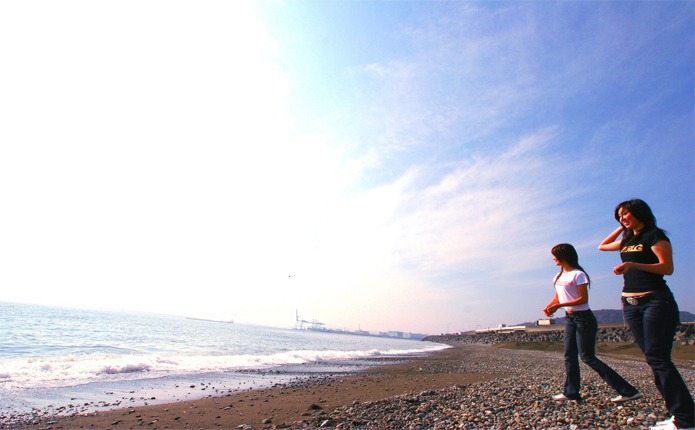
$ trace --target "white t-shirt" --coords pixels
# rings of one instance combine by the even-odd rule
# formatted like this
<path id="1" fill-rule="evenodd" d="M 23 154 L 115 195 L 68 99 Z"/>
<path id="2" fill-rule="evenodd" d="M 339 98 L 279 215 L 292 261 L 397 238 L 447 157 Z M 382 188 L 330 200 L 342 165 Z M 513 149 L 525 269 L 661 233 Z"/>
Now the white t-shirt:
<path id="1" fill-rule="evenodd" d="M 569 272 L 564 272 L 554 281 L 559 303 L 564 303 L 578 299 L 580 296 L 577 286 L 588 283 L 587 275 L 581 270 L 576 269 Z M 582 311 L 590 309 L 588 302 L 586 304 L 573 306 L 564 307 L 565 310 L 573 311 Z"/>

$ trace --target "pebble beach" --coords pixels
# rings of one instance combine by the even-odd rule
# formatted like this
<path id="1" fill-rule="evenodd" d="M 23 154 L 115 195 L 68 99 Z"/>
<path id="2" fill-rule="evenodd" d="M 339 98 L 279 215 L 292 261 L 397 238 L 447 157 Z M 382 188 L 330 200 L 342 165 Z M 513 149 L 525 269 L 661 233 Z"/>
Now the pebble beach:
<path id="1" fill-rule="evenodd" d="M 114 410 L 92 414 L 57 417 L 37 415 L 31 422 L 15 423 L 4 428 L 64 429 L 258 429 L 532 429 L 647 429 L 656 422 L 668 418 L 668 413 L 652 381 L 651 371 L 641 358 L 625 355 L 599 356 L 645 394 L 643 398 L 617 406 L 609 401 L 616 394 L 590 369 L 582 365 L 582 402 L 556 402 L 550 397 L 562 391 L 564 369 L 562 352 L 529 350 L 477 344 L 460 344 L 434 354 L 381 365 L 353 375 L 321 376 L 265 389 L 234 393 L 197 400 Z M 676 362 L 691 391 L 695 386 L 694 358 L 689 349 L 685 359 Z"/>
<path id="2" fill-rule="evenodd" d="M 313 428 L 329 425 L 343 429 L 609 429 L 643 429 L 669 416 L 652 381 L 651 373 L 646 364 L 635 360 L 603 359 L 637 387 L 645 396 L 641 399 L 615 406 L 609 399 L 616 395 L 590 368 L 583 367 L 582 402 L 567 401 L 558 403 L 550 398 L 555 394 L 561 393 L 564 379 L 564 369 L 561 354 L 536 351 L 523 351 L 477 346 L 468 346 L 459 351 L 467 357 L 458 364 L 452 361 L 446 371 L 480 373 L 502 372 L 502 376 L 470 385 L 453 385 L 437 390 L 430 390 L 398 396 L 377 402 L 358 403 L 338 409 L 319 425 L 318 419 L 301 428 Z M 695 385 L 695 377 L 692 368 L 681 370 L 691 390 Z M 431 365 L 435 363 L 427 361 L 423 365 Z M 435 371 L 445 371 L 441 367 Z"/>

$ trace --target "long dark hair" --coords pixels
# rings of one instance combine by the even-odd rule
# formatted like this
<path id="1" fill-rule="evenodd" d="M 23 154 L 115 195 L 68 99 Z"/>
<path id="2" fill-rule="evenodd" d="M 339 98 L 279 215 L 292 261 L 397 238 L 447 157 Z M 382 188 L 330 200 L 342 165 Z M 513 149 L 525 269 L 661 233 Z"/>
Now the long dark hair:
<path id="1" fill-rule="evenodd" d="M 557 245 L 552 248 L 551 252 L 554 257 L 558 260 L 566 263 L 572 267 L 581 270 L 587 277 L 588 284 L 590 285 L 590 278 L 588 274 L 579 264 L 578 259 L 578 255 L 574 247 L 570 244 L 563 243 Z M 557 279 L 562 273 L 562 268 L 556 278 Z"/>
<path id="2" fill-rule="evenodd" d="M 630 213 L 635 218 L 644 224 L 644 230 L 655 228 L 664 234 L 668 233 L 666 231 L 657 227 L 657 221 L 651 209 L 647 203 L 640 199 L 632 199 L 619 203 L 616 207 L 614 213 L 615 219 L 621 224 L 619 211 L 622 209 Z M 623 225 L 623 235 L 622 240 L 623 242 L 633 237 L 634 237 L 634 231 L 626 228 Z"/>

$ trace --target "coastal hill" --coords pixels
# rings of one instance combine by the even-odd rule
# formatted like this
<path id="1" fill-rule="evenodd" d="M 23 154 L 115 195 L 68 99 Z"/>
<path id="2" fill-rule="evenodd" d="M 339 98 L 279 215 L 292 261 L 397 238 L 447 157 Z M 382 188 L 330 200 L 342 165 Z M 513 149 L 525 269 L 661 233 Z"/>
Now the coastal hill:
<path id="1" fill-rule="evenodd" d="M 599 324 L 614 324 L 618 323 L 620 324 L 624 323 L 622 310 L 606 309 L 601 310 L 592 310 Z M 690 312 L 682 311 L 680 313 L 680 318 L 681 322 L 695 322 L 695 314 Z M 557 324 L 565 324 L 565 317 L 559 317 L 552 320 Z M 535 322 L 527 322 L 518 325 L 535 325 Z"/>

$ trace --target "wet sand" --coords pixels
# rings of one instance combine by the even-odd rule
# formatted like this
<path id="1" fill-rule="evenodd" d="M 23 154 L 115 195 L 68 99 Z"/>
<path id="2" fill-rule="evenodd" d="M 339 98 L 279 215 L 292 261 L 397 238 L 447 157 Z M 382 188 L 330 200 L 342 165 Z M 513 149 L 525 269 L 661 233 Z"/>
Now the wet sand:
<path id="1" fill-rule="evenodd" d="M 369 402 L 407 393 L 440 388 L 455 385 L 466 385 L 494 378 L 499 375 L 484 373 L 470 373 L 461 369 L 460 364 L 465 354 L 465 346 L 441 351 L 429 357 L 416 357 L 404 363 L 382 365 L 356 374 L 334 377 L 316 377 L 282 386 L 227 394 L 220 397 L 209 397 L 204 399 L 138 407 L 131 407 L 82 416 L 52 418 L 48 417 L 33 425 L 21 427 L 39 429 L 76 429 L 81 428 L 104 429 L 127 429 L 131 428 L 166 429 L 192 428 L 197 429 L 230 428 L 246 425 L 256 428 L 286 427 L 294 423 L 326 414 L 336 407 L 357 402 Z"/>

